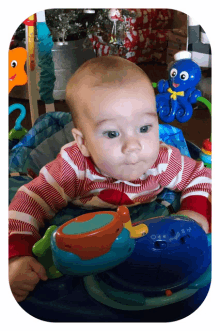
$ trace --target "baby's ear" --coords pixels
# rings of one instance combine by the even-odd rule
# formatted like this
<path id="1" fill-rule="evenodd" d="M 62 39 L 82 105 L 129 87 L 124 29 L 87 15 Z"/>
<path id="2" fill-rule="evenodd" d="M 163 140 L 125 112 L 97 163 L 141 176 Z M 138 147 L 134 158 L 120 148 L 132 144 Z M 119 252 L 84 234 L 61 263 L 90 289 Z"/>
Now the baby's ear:
<path id="1" fill-rule="evenodd" d="M 73 128 L 72 130 L 72 134 L 80 150 L 85 157 L 89 157 L 90 155 L 90 154 L 87 148 L 84 143 L 84 138 L 82 133 L 79 129 Z"/>

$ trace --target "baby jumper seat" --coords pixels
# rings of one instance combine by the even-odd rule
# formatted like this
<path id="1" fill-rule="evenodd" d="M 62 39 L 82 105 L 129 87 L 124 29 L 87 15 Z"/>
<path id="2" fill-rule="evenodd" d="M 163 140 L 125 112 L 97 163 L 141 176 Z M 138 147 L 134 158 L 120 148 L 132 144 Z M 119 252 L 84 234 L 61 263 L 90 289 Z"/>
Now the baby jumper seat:
<path id="1" fill-rule="evenodd" d="M 65 273 L 59 278 L 54 278 L 38 284 L 35 289 L 20 306 L 31 315 L 45 321 L 87 322 L 152 321 L 173 321 L 187 316 L 200 306 L 208 292 L 210 280 L 210 270 L 211 248 L 210 237 L 192 220 L 180 216 L 180 220 L 176 223 L 173 216 L 167 216 L 179 208 L 179 194 L 165 189 L 158 197 L 150 214 L 140 205 L 129 209 L 131 220 L 137 226 L 144 226 L 149 229 L 147 234 L 131 240 L 128 246 L 123 244 L 124 251 L 121 257 L 120 263 L 110 264 L 109 270 L 97 269 L 92 276 L 89 268 L 87 273 L 74 270 L 82 270 L 71 268 L 68 258 L 66 267 L 62 267 L 62 263 L 59 259 L 65 260 L 66 255 L 65 248 L 57 242 L 56 232 L 72 235 L 84 231 L 82 227 L 73 228 L 70 220 L 83 214 L 87 214 L 88 221 L 92 216 L 86 211 L 70 206 L 59 212 L 49 225 L 54 224 L 52 244 L 56 253 L 56 265 Z M 9 200 L 11 201 L 15 193 L 20 186 L 29 182 L 40 170 L 45 164 L 53 160 L 59 152 L 61 147 L 72 140 L 71 130 L 73 126 L 70 113 L 55 112 L 45 114 L 38 118 L 33 127 L 18 144 L 11 149 L 9 159 Z M 160 139 L 165 142 L 180 149 L 181 153 L 195 159 L 199 158 L 200 149 L 190 142 L 186 142 L 180 129 L 164 124 L 159 127 Z M 105 222 L 110 224 L 116 213 Z M 122 243 L 128 230 L 124 229 Z M 69 228 L 61 225 L 70 223 Z M 69 261 L 77 264 L 75 258 Z M 112 262 L 116 260 L 109 255 Z M 170 276 L 164 279 L 164 274 Z M 155 219 L 148 219 L 154 215 Z"/>

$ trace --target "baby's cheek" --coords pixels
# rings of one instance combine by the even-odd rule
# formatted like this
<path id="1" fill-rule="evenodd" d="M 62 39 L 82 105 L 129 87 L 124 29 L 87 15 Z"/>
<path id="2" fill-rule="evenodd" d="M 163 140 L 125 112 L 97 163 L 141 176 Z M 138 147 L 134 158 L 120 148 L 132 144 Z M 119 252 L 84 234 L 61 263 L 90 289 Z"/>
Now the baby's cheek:
<path id="1" fill-rule="evenodd" d="M 151 140 L 147 146 L 145 152 L 145 154 L 148 160 L 151 164 L 152 166 L 153 164 L 156 160 L 158 156 L 159 152 L 159 139 L 158 141 L 156 140 Z"/>
<path id="2" fill-rule="evenodd" d="M 106 139 L 105 143 L 101 146 L 100 145 L 100 150 L 102 150 L 102 152 L 105 157 L 105 158 L 110 159 L 118 158 L 120 156 L 121 152 L 121 148 L 119 143 L 118 142 L 117 144 L 116 139 Z"/>
<path id="3" fill-rule="evenodd" d="M 154 152 L 154 153 L 158 153 L 159 151 L 159 134 L 158 136 L 157 132 L 155 132 L 150 139 L 150 145 L 152 149 Z"/>

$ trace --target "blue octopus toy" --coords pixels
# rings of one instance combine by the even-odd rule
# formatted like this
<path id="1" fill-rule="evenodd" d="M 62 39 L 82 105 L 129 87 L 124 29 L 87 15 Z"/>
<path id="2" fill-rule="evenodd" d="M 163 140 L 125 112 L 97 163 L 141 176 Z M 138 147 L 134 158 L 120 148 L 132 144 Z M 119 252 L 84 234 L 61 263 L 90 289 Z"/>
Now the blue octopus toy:
<path id="1" fill-rule="evenodd" d="M 197 99 L 202 96 L 201 91 L 197 90 L 196 86 L 199 82 L 201 78 L 201 70 L 198 64 L 191 60 L 191 53 L 184 51 L 178 53 L 174 56 L 175 61 L 169 70 L 169 80 L 160 80 L 157 85 L 158 91 L 159 93 L 156 97 L 156 103 L 157 111 L 161 120 L 167 123 L 174 121 L 175 119 L 182 123 L 187 122 L 191 117 L 193 113 L 193 109 L 192 104 L 196 103 Z"/>

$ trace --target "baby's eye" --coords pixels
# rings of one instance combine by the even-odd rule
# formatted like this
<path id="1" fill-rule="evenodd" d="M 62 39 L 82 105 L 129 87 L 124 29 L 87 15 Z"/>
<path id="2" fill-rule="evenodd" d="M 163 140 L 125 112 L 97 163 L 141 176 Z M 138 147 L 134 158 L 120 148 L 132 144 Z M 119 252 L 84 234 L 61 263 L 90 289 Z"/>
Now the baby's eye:
<path id="1" fill-rule="evenodd" d="M 149 130 L 151 126 L 149 125 L 144 125 L 146 126 L 142 126 L 140 129 L 140 133 L 145 133 L 149 131 L 147 130 Z"/>
<path id="2" fill-rule="evenodd" d="M 119 132 L 115 131 L 107 131 L 102 134 L 108 138 L 113 139 L 111 138 L 115 138 L 119 136 Z"/>

